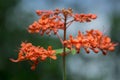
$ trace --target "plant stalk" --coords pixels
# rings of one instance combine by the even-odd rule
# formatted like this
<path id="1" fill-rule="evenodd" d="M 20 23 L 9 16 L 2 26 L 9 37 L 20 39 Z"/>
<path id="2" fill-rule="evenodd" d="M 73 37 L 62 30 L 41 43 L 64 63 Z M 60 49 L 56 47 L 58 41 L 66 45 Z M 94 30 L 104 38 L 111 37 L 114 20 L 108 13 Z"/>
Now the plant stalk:
<path id="1" fill-rule="evenodd" d="M 66 50 L 64 45 L 63 48 L 63 80 L 66 80 L 67 79 L 66 74 Z M 66 23 L 67 17 L 65 15 L 64 24 L 64 35 L 63 40 L 66 40 L 66 31 L 67 27 L 66 29 Z"/>

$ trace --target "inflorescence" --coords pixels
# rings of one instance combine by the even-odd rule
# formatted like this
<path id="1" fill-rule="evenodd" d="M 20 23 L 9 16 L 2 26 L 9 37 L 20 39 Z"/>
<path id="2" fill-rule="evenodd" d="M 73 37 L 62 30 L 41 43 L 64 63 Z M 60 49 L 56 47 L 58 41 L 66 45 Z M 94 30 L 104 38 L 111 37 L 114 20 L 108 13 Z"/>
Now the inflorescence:
<path id="1" fill-rule="evenodd" d="M 48 35 L 50 35 L 52 31 L 56 36 L 56 33 L 58 37 L 63 45 L 63 46 L 71 50 L 74 48 L 75 48 L 76 52 L 79 53 L 81 48 L 84 48 L 87 54 L 88 52 L 89 54 L 90 50 L 91 50 L 96 53 L 99 53 L 97 52 L 102 51 L 103 54 L 106 55 L 108 51 L 114 51 L 117 44 L 113 43 L 109 37 L 105 35 L 104 35 L 98 30 L 94 30 L 86 31 L 86 34 L 82 34 L 82 32 L 78 31 L 78 34 L 75 39 L 72 35 L 70 35 L 68 40 L 64 40 L 58 35 L 58 31 L 60 30 L 64 30 L 63 31 L 69 27 L 73 22 L 78 22 L 82 23 L 86 22 L 90 22 L 98 17 L 94 14 L 83 14 L 73 13 L 72 9 L 70 7 L 69 9 L 65 9 L 59 10 L 61 9 L 49 10 L 37 10 L 36 13 L 39 17 L 39 19 L 31 24 L 28 28 L 28 32 L 31 33 L 37 33 L 43 35 L 45 32 Z M 45 58 L 50 58 L 54 60 L 58 59 L 57 58 L 56 55 L 56 51 L 54 50 L 52 50 L 52 46 L 49 46 L 48 49 L 44 49 L 43 47 L 37 46 L 37 47 L 31 44 L 33 43 L 22 42 L 21 47 L 19 51 L 19 52 L 17 60 L 11 59 L 9 59 L 13 62 L 17 62 L 25 60 L 29 60 L 33 62 L 31 69 L 34 70 L 37 64 L 41 61 L 43 61 L 47 59 Z"/>

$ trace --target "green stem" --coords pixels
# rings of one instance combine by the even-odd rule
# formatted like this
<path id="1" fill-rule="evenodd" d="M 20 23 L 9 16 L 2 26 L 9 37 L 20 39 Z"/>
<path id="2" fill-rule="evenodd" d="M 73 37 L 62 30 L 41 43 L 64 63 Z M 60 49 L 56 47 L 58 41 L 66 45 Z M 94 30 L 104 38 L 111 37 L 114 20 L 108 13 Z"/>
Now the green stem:
<path id="1" fill-rule="evenodd" d="M 66 50 L 64 45 L 63 48 L 63 80 L 66 80 L 67 79 L 66 74 Z M 65 20 L 64 25 L 64 39 L 62 40 L 66 40 L 66 23 L 67 17 L 65 16 L 64 22 Z"/>
<path id="2" fill-rule="evenodd" d="M 63 56 L 63 80 L 66 80 L 66 67 L 65 56 Z"/>

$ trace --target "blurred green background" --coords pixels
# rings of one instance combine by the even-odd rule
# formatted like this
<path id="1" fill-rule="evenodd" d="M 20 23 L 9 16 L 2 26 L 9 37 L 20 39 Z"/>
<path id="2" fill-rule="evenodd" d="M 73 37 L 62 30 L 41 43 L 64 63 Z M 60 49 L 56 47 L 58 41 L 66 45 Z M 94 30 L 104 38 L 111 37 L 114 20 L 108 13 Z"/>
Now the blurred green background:
<path id="1" fill-rule="evenodd" d="M 25 61 L 25 62 L 14 63 L 9 60 L 9 58 L 13 58 L 16 59 L 17 57 L 18 50 L 22 41 L 26 41 L 31 42 L 35 45 L 37 46 L 39 45 L 45 47 L 46 49 L 48 45 L 52 45 L 54 49 L 56 49 L 62 47 L 59 40 L 57 39 L 55 35 L 47 36 L 41 36 L 38 34 L 30 34 L 27 32 L 27 28 L 33 21 L 38 19 L 37 15 L 35 14 L 35 10 L 42 9 L 42 10 L 60 8 L 69 8 L 69 7 L 73 9 L 75 13 L 94 13 L 98 15 L 98 19 L 90 23 L 78 24 L 79 23 L 74 24 L 68 29 L 68 33 L 67 35 L 71 34 L 76 35 L 76 31 L 79 29 L 84 32 L 85 30 L 92 29 L 97 29 L 101 30 L 104 34 L 108 35 L 112 38 L 113 42 L 120 42 L 120 1 L 118 0 L 99 0 L 101 1 L 93 0 L 0 0 L 0 80 L 62 80 L 62 60 L 60 56 L 56 61 L 50 60 L 45 61 L 40 63 L 35 71 L 31 71 L 29 62 Z M 81 54 L 75 55 L 69 55 L 66 62 L 67 64 L 67 74 L 68 80 L 119 80 L 120 78 L 120 45 L 118 45 L 115 51 L 111 53 L 110 54 L 109 52 L 107 56 L 103 56 L 100 52 L 98 55 L 92 53 L 88 55 L 83 51 L 81 51 Z M 61 34 L 62 36 L 62 32 L 60 32 Z"/>

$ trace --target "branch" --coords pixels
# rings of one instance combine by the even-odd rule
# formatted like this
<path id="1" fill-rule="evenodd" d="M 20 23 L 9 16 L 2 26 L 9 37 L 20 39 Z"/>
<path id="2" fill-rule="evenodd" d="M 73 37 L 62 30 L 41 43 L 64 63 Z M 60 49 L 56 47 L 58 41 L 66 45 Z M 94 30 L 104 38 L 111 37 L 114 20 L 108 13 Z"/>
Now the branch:
<path id="1" fill-rule="evenodd" d="M 58 33 L 56 33 L 57 37 L 61 40 L 60 41 L 62 44 L 63 46 L 63 40 Z"/>
<path id="2" fill-rule="evenodd" d="M 73 21 L 74 23 L 74 19 L 70 21 L 67 23 L 67 29 L 72 23 Z"/>

